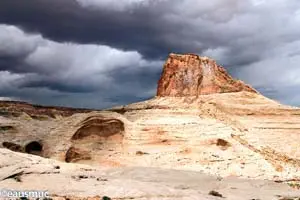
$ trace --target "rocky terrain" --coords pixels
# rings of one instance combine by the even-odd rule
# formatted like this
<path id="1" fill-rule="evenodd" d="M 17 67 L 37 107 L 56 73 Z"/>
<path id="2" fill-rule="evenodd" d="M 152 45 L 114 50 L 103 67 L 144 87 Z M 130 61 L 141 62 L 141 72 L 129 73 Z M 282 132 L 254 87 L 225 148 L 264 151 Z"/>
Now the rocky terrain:
<path id="1" fill-rule="evenodd" d="M 234 80 L 224 69 L 211 59 L 191 54 L 182 55 L 170 54 L 165 64 L 158 86 L 157 94 L 153 99 L 124 106 L 120 106 L 101 111 L 93 111 L 81 109 L 53 108 L 37 106 L 21 103 L 6 102 L 0 103 L 0 172 L 0 188 L 31 189 L 48 189 L 55 198 L 81 199 L 89 197 L 100 199 L 104 194 L 114 199 L 244 199 L 296 199 L 300 197 L 298 189 L 300 178 L 300 151 L 298 147 L 300 139 L 300 109 L 296 107 L 286 106 L 263 96 L 250 86 L 238 80 Z M 51 187 L 46 183 L 53 183 Z"/>
<path id="2" fill-rule="evenodd" d="M 209 175 L 197 172 L 167 169 L 163 169 L 147 167 L 132 167 L 112 168 L 94 167 L 86 165 L 73 164 L 57 161 L 36 156 L 12 152 L 3 148 L 0 152 L 1 167 L 0 174 L 0 188 L 12 188 L 18 191 L 27 190 L 31 190 L 50 191 L 51 199 L 62 200 L 98 200 L 102 199 L 127 200 L 133 199 L 140 200 L 144 200 L 148 199 L 155 200 L 199 199 L 204 200 L 231 199 L 236 200 L 245 199 L 249 200 L 254 199 L 279 199 L 283 200 L 299 198 L 299 192 L 286 184 L 271 182 L 273 181 L 240 179 L 235 177 L 225 178 Z"/>

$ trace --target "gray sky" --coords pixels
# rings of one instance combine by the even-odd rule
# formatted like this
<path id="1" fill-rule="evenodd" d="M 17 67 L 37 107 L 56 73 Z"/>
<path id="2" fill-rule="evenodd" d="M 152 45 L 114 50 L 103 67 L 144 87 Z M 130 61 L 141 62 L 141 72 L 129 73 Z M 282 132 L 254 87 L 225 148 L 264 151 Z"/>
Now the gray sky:
<path id="1" fill-rule="evenodd" d="M 101 108 L 143 100 L 154 96 L 164 60 L 170 52 L 181 53 L 196 53 L 214 58 L 235 77 L 243 80 L 253 86 L 265 95 L 286 104 L 300 105 L 300 0 L 294 0 L 167 0 L 6 0 L 0 0 L 0 99 L 10 98 L 39 104 L 95 108 Z"/>

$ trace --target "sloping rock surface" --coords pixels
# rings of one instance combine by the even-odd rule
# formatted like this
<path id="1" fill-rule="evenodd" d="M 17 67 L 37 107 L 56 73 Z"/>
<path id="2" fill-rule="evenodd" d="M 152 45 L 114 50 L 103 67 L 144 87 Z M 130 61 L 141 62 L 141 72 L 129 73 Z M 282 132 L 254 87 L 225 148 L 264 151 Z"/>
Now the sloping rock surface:
<path id="1" fill-rule="evenodd" d="M 48 191 L 51 199 L 58 200 L 82 200 L 87 199 L 100 200 L 105 196 L 115 200 L 143 199 L 160 200 L 192 199 L 199 200 L 229 199 L 233 200 L 250 199 L 261 199 L 266 200 L 294 198 L 300 196 L 300 192 L 293 189 L 285 184 L 276 183 L 271 181 L 255 180 L 249 180 L 233 178 L 223 178 L 207 175 L 197 172 L 173 170 L 168 170 L 153 168 L 127 168 L 129 167 L 112 169 L 96 168 L 84 165 L 74 164 L 68 164 L 35 156 L 12 152 L 4 149 L 0 149 L 0 188 L 13 189 L 18 191 L 33 190 Z"/>

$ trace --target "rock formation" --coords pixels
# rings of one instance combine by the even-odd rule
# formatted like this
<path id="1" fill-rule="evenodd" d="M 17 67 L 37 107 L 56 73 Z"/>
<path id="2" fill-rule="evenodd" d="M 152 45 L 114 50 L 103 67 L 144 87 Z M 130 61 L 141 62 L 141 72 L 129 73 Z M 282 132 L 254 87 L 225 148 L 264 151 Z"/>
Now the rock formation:
<path id="1" fill-rule="evenodd" d="M 215 61 L 206 57 L 201 57 L 197 55 L 191 54 L 180 55 L 176 54 L 170 54 L 164 66 L 163 70 L 162 75 L 158 83 L 157 96 L 195 96 L 207 94 L 247 91 L 256 93 L 256 91 L 251 87 L 238 80 L 234 80 L 226 71 L 223 67 L 219 66 Z"/>
<path id="2" fill-rule="evenodd" d="M 300 191 L 294 190 L 292 194 L 287 184 L 296 188 L 300 186 L 300 152 L 299 148 L 300 114 L 299 108 L 284 105 L 263 96 L 242 82 L 234 80 L 219 66 L 212 60 L 194 55 L 179 55 L 171 54 L 166 63 L 158 87 L 157 96 L 150 100 L 100 111 L 95 111 L 35 106 L 22 103 L 6 102 L 0 103 L 0 156 L 0 188 L 48 189 L 56 197 L 63 196 L 69 199 L 83 199 L 89 197 L 99 199 L 98 195 L 106 195 L 118 199 L 216 199 L 209 194 L 220 194 L 229 199 L 244 199 L 246 194 L 248 199 L 282 199 L 300 196 Z M 209 190 L 220 187 L 221 191 L 211 192 L 205 189 L 199 189 L 198 185 L 211 180 Z M 256 187 L 266 187 L 267 192 L 256 193 Z M 228 189 L 226 177 L 229 177 L 230 184 L 234 189 Z M 191 172 L 173 171 L 171 169 L 195 171 Z M 267 182 L 256 180 L 250 181 L 249 179 L 267 179 Z M 50 182 L 52 186 L 41 185 L 41 183 Z M 164 168 L 159 170 L 149 169 L 149 167 Z M 154 178 L 147 182 L 150 173 Z M 252 192 L 247 191 L 250 187 L 254 188 Z M 219 179 L 210 176 L 218 175 Z M 56 187 L 55 181 L 60 182 Z M 274 181 L 282 183 L 278 185 Z"/>

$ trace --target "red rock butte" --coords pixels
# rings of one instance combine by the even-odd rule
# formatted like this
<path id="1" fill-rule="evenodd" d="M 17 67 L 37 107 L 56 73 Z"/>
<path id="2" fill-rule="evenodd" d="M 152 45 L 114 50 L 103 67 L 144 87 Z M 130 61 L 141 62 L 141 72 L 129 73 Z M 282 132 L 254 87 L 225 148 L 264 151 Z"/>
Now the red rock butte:
<path id="1" fill-rule="evenodd" d="M 218 93 L 225 93 L 245 91 L 256 93 L 258 92 L 250 86 L 239 80 L 236 80 L 231 77 L 222 66 L 218 65 L 215 60 L 211 59 L 207 57 L 203 57 L 193 54 L 175 54 L 171 53 L 168 58 L 164 66 L 162 74 L 160 79 L 158 83 L 157 96 L 176 96 L 180 97 L 185 96 L 194 96 Z"/>

